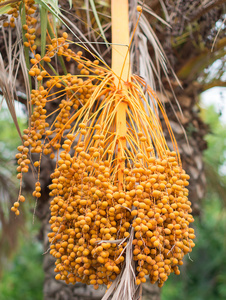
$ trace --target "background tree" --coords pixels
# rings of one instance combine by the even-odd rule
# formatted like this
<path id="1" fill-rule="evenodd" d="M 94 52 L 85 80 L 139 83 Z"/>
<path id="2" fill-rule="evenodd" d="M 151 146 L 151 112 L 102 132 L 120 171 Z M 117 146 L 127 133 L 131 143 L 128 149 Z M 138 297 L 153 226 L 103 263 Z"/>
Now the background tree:
<path id="1" fill-rule="evenodd" d="M 154 78 L 153 74 L 157 75 L 155 85 L 165 103 L 166 108 L 182 154 L 183 165 L 191 177 L 190 196 L 193 202 L 193 209 L 195 213 L 199 213 L 199 201 L 203 197 L 205 177 L 203 172 L 202 151 L 207 147 L 203 137 L 206 132 L 206 127 L 199 118 L 194 108 L 198 100 L 199 93 L 215 85 L 223 85 L 223 72 L 219 72 L 217 80 L 208 75 L 208 67 L 219 58 L 222 62 L 221 71 L 224 69 L 225 39 L 222 31 L 219 36 L 213 52 L 210 51 L 217 29 L 216 23 L 224 20 L 224 1 L 191 1 L 180 1 L 176 3 L 172 1 L 146 1 L 145 12 L 140 22 L 134 38 L 134 44 L 132 48 L 134 63 L 134 72 L 138 73 L 145 78 L 149 78 L 152 85 L 154 85 Z M 69 4 L 64 1 L 60 1 L 64 24 L 70 26 L 77 34 L 82 31 L 84 39 L 86 34 L 95 42 L 101 40 L 99 33 L 100 28 L 97 24 L 96 11 L 98 12 L 101 25 L 107 39 L 111 40 L 109 26 L 110 4 L 106 1 L 102 7 L 99 1 L 95 1 L 95 11 L 93 6 L 88 7 L 88 1 L 85 2 L 86 6 L 84 11 L 83 2 L 75 1 L 70 11 Z M 96 293 L 78 285 L 72 288 L 57 282 L 53 279 L 52 266 L 49 256 L 45 254 L 44 265 L 46 276 L 44 291 L 46 299 L 67 299 L 73 296 L 79 299 L 88 299 L 101 297 Z M 38 203 L 37 216 L 43 221 L 43 237 L 45 237 L 48 230 L 49 213 L 48 208 L 48 188 Z M 159 73 L 160 65 L 165 66 L 165 60 L 161 59 L 162 51 L 161 46 L 165 50 L 167 57 L 173 67 L 184 89 L 181 89 L 172 74 L 167 73 L 166 67 Z M 41 175 L 42 185 L 47 187 L 49 182 L 46 175 L 50 173 L 51 167 L 51 162 L 45 161 L 43 171 Z M 109 49 L 98 43 L 97 49 L 108 63 L 110 60 Z M 6 49 L 2 42 L 2 55 L 5 59 L 5 64 L 9 63 L 11 55 L 6 56 Z M 171 25 L 170 29 L 156 17 L 154 13 L 163 18 Z M 17 91 L 25 91 L 24 83 L 17 79 L 20 87 Z M 174 96 L 174 92 L 183 110 L 183 115 L 181 114 Z M 69 70 L 74 73 L 74 65 L 68 63 Z M 191 148 L 187 145 L 184 130 L 186 131 Z M 131 2 L 131 13 L 136 4 L 135 0 Z M 131 29 L 134 25 L 134 19 L 131 14 Z M 29 176 L 27 186 L 33 186 Z M 77 41 L 71 33 L 70 38 Z M 18 100 L 24 101 L 20 94 Z M 158 35 L 159 44 L 154 34 Z M 178 118 L 183 127 L 178 125 Z M 82 23 L 86 16 L 88 21 Z M 48 248 L 46 240 L 44 249 Z M 151 287 L 147 287 L 148 293 Z"/>
<path id="2" fill-rule="evenodd" d="M 162 299 L 168 300 L 185 298 L 190 300 L 197 299 L 224 299 L 226 294 L 225 285 L 226 280 L 225 257 L 224 253 L 226 245 L 224 241 L 225 231 L 225 190 L 226 186 L 224 164 L 225 166 L 225 125 L 219 121 L 219 116 L 215 111 L 214 107 L 210 106 L 207 110 L 202 110 L 202 115 L 205 122 L 209 125 L 210 131 L 205 138 L 208 144 L 208 148 L 204 153 L 204 158 L 205 172 L 207 180 L 207 192 L 205 197 L 202 201 L 202 206 L 201 215 L 195 220 L 197 239 L 196 246 L 191 255 L 191 259 L 186 263 L 182 272 L 181 277 L 172 276 L 163 288 Z"/>

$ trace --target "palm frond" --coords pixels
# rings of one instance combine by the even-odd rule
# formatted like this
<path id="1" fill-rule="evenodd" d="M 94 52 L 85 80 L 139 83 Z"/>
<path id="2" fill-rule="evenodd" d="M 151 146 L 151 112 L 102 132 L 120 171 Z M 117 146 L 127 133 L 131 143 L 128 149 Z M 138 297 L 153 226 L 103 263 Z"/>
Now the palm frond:
<path id="1" fill-rule="evenodd" d="M 133 68 L 133 72 L 139 73 L 153 89 L 156 89 L 155 82 L 156 78 L 160 89 L 164 94 L 164 88 L 162 82 L 161 73 L 163 73 L 172 89 L 171 80 L 169 74 L 171 73 L 176 81 L 180 86 L 180 83 L 170 64 L 170 63 L 165 54 L 164 50 L 155 33 L 149 22 L 143 13 L 137 27 L 131 47 L 131 64 Z M 131 20 L 130 25 L 131 31 L 133 31 L 136 23 L 136 19 L 133 19 L 137 17 L 136 8 L 138 1 L 136 0 L 131 1 L 130 19 Z M 144 5 L 146 11 L 150 13 L 154 17 L 161 21 L 164 25 L 169 26 L 169 24 L 160 17 L 157 18 L 156 14 L 151 11 L 151 9 Z M 154 60 L 151 56 L 148 46 L 149 42 L 152 47 L 154 54 Z M 139 57 L 139 61 L 136 61 L 138 57 Z"/>
<path id="2" fill-rule="evenodd" d="M 6 13 L 7 11 L 11 9 L 11 4 L 13 4 L 20 1 L 16 0 L 4 0 L 6 1 L 1 1 L 0 6 L 0 14 Z"/>
<path id="3" fill-rule="evenodd" d="M 177 77 L 165 53 L 163 48 L 150 23 L 147 19 L 144 14 L 142 14 L 135 32 L 133 40 L 131 46 L 131 61 L 132 71 L 139 74 L 153 90 L 160 89 L 159 97 L 161 101 L 165 98 L 168 100 L 176 118 L 182 129 L 186 140 L 188 144 L 187 134 L 180 120 L 177 115 L 174 107 L 163 84 L 162 77 L 164 76 L 166 79 L 173 95 L 174 100 L 176 103 L 179 111 L 182 116 L 183 114 L 181 108 L 174 91 L 172 83 L 172 77 L 173 77 L 177 85 L 181 87 L 180 81 Z M 130 31 L 132 32 L 136 26 L 137 13 L 136 10 L 137 4 L 140 2 L 137 0 L 132 0 L 131 4 L 130 15 Z M 156 14 L 152 12 L 152 10 L 145 4 L 145 10 L 152 15 L 151 16 L 156 18 Z M 170 28 L 170 25 L 165 21 L 159 17 L 157 19 Z M 150 55 L 150 51 L 149 44 L 150 44 L 153 50 L 154 54 L 154 58 Z M 165 15 L 167 15 L 167 11 L 165 7 L 163 2 L 161 0 L 161 4 L 165 12 Z M 148 98 L 148 94 L 146 96 L 149 101 L 150 105 L 153 106 L 153 102 Z M 156 83 L 158 84 L 158 88 L 156 87 Z"/>
<path id="4" fill-rule="evenodd" d="M 104 31 L 99 18 L 95 4 L 94 0 L 89 0 L 92 10 L 98 26 L 100 30 L 101 35 L 105 42 L 107 47 L 109 47 L 109 44 L 104 33 Z"/>
<path id="5" fill-rule="evenodd" d="M 22 136 L 18 122 L 15 109 L 14 103 L 15 87 L 13 83 L 14 82 L 11 71 L 9 74 L 5 68 L 3 59 L 1 53 L 0 56 L 0 67 L 1 71 L 0 76 L 0 88 L 3 96 L 3 100 L 4 98 L 6 102 L 10 113 L 14 122 L 19 135 L 21 138 L 22 141 Z"/>
<path id="6" fill-rule="evenodd" d="M 27 68 L 26 66 L 23 48 L 21 33 L 19 29 L 20 27 L 20 18 L 16 24 L 17 32 L 15 41 L 13 41 L 12 32 L 11 28 L 8 31 L 8 39 L 6 36 L 4 28 L 2 26 L 5 47 L 7 58 L 3 59 L 1 52 L 0 55 L 0 67 L 1 71 L 0 76 L 0 91 L 3 96 L 4 101 L 5 100 L 19 135 L 22 139 L 22 136 L 18 122 L 16 113 L 15 108 L 15 100 L 18 100 L 18 84 L 17 80 L 19 75 L 20 77 L 22 73 L 24 83 L 25 91 L 27 99 L 29 99 L 30 93 L 30 88 Z M 30 111 L 28 108 L 28 112 Z"/>

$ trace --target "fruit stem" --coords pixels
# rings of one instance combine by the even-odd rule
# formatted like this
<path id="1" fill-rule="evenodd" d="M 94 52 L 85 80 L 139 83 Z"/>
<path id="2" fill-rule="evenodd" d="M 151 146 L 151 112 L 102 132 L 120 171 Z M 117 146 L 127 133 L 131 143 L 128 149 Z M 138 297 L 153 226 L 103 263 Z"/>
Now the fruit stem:
<path id="1" fill-rule="evenodd" d="M 129 18 L 128 13 L 129 11 L 128 0 L 112 0 L 111 3 L 112 25 L 112 70 L 115 74 L 116 95 L 117 94 L 119 95 L 115 97 L 115 105 L 117 106 L 116 121 L 116 129 L 118 149 L 117 156 L 117 162 L 118 170 L 117 175 L 119 191 L 123 189 L 123 171 L 125 167 L 125 159 L 124 150 L 126 147 L 126 135 L 127 131 L 126 120 L 127 103 L 123 101 L 123 94 L 128 92 L 124 82 L 128 81 L 130 72 L 130 65 L 128 52 L 129 42 Z"/>
<path id="2" fill-rule="evenodd" d="M 111 3 L 112 28 L 112 69 L 116 76 L 120 84 L 121 79 L 127 81 L 128 79 L 130 66 L 129 59 L 128 51 L 129 43 L 129 17 L 128 13 L 129 11 L 128 0 L 112 0 Z M 117 84 L 117 79 L 115 83 Z"/>

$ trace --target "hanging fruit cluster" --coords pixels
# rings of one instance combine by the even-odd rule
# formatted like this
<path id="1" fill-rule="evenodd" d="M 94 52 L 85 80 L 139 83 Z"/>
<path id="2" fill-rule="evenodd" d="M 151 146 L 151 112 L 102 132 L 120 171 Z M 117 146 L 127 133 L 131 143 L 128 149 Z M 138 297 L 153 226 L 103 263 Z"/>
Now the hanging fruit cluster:
<path id="1" fill-rule="evenodd" d="M 163 107 L 153 91 L 137 76 L 132 76 L 130 81 L 121 80 L 116 84 L 114 72 L 104 64 L 99 64 L 100 60 L 91 61 L 84 57 L 81 51 L 76 53 L 70 49 L 67 33 L 63 33 L 61 37 L 52 39 L 43 57 L 35 53 L 35 22 L 31 16 L 35 11 L 32 1 L 27 1 L 26 11 L 27 19 L 23 29 L 27 31 L 25 45 L 31 49 L 33 56 L 30 61 L 32 66 L 28 73 L 38 84 L 38 88 L 31 91 L 30 104 L 33 108 L 29 128 L 24 130 L 23 145 L 18 147 L 19 152 L 16 156 L 18 164 L 18 179 L 22 182 L 23 174 L 28 172 L 31 161 L 30 153 L 39 154 L 39 159 L 33 162 L 33 166 L 39 171 L 33 197 L 41 198 L 41 186 L 39 181 L 40 163 L 43 155 L 48 155 L 56 161 L 56 167 L 51 175 L 52 183 L 50 187 L 51 232 L 48 234 L 50 243 L 50 252 L 56 259 L 56 279 L 71 283 L 81 282 L 94 285 L 96 289 L 102 284 L 109 286 L 121 271 L 126 257 L 125 251 L 134 227 L 133 246 L 133 258 L 136 263 L 136 285 L 146 281 L 145 275 L 149 275 L 151 283 L 157 282 L 161 287 L 172 271 L 179 275 L 178 265 L 182 265 L 184 255 L 191 252 L 194 242 L 194 230 L 188 226 L 194 221 L 191 212 L 191 203 L 188 199 L 188 176 L 182 168 L 175 140 Z M 80 74 L 53 75 L 52 58 L 61 57 L 76 64 Z M 170 151 L 165 140 L 160 119 L 160 114 L 171 136 L 175 151 Z M 25 200 L 20 188 L 20 194 L 12 209 L 19 216 L 19 203 Z M 47 105 L 53 101 L 58 108 L 49 114 Z M 152 105 L 146 100 L 144 89 L 152 101 Z"/>
<path id="2" fill-rule="evenodd" d="M 2 6 L 6 3 L 5 5 L 9 5 L 9 7 L 11 7 L 7 12 L 7 13 L 10 17 L 9 20 L 5 21 L 3 24 L 4 27 L 8 27 L 15 28 L 15 19 L 17 19 L 19 15 L 19 12 L 21 4 L 23 3 L 25 10 L 26 22 L 28 23 L 28 27 L 31 23 L 33 25 L 37 23 L 37 19 L 32 16 L 33 15 L 35 14 L 37 7 L 35 6 L 35 2 L 36 1 L 32 0 L 14 1 L 13 0 L 11 4 L 10 1 L 2 0 L 0 2 L 1 7 Z"/>

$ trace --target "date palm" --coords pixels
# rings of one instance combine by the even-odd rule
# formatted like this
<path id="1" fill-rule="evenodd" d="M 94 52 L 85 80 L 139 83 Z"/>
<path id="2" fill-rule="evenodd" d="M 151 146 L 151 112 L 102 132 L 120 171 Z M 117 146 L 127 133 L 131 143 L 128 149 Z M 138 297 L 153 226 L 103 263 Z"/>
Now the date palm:
<path id="1" fill-rule="evenodd" d="M 217 58 L 222 60 L 222 70 L 224 69 L 225 39 L 220 34 L 212 52 L 210 51 L 216 32 L 215 25 L 218 20 L 223 21 L 224 8 L 223 1 L 181 1 L 159 1 L 147 1 L 143 8 L 144 13 L 136 29 L 134 39 L 131 47 L 132 71 L 143 77 L 151 86 L 156 88 L 160 97 L 165 103 L 165 107 L 180 148 L 184 167 L 191 176 L 190 187 L 190 194 L 193 204 L 193 210 L 198 214 L 200 201 L 204 194 L 205 178 L 203 171 L 202 152 L 206 146 L 203 137 L 206 132 L 206 128 L 194 108 L 197 102 L 200 92 L 217 85 L 225 85 L 220 76 L 216 78 L 211 78 L 206 70 Z M 107 0 L 104 7 L 100 6 L 99 1 L 85 1 L 86 10 L 83 9 L 83 1 L 73 1 L 71 9 L 69 9 L 69 3 L 60 0 L 62 14 L 60 18 L 64 25 L 70 27 L 75 34 L 71 34 L 71 39 L 77 42 L 77 36 L 83 33 L 83 40 L 87 43 L 87 35 L 94 43 L 89 45 L 93 51 L 100 54 L 105 61 L 110 62 L 110 47 L 102 46 L 101 37 L 110 41 L 111 39 L 109 15 L 110 15 L 110 5 Z M 44 257 L 44 267 L 46 278 L 44 289 L 45 299 L 101 299 L 103 291 L 95 291 L 89 286 L 78 284 L 70 286 L 55 281 L 53 273 L 53 261 L 48 253 Z M 38 204 L 36 213 L 43 223 L 43 236 L 47 237 L 49 230 L 49 199 L 48 195 L 49 175 L 53 167 L 52 162 L 46 159 L 43 163 L 40 181 L 42 186 L 46 187 Z M 29 90 L 29 80 L 26 73 L 26 52 L 25 59 L 19 55 L 20 72 L 24 74 L 25 82 L 18 78 L 15 83 L 19 82 L 19 88 L 12 87 L 13 95 Z M 143 289 L 144 299 L 152 299 L 151 293 L 158 299 L 160 291 L 155 286 L 145 285 Z M 138 4 L 137 1 L 130 1 L 130 18 L 131 32 L 133 32 L 137 17 L 134 8 Z M 13 54 L 8 47 L 4 47 L 2 42 L 1 54 L 5 58 L 3 64 L 12 63 L 9 59 Z M 7 98 L 7 91 L 2 80 L 1 91 L 7 100 L 10 108 L 13 100 L 12 93 Z M 41 30 L 41 44 L 45 44 L 46 36 L 42 25 Z M 46 14 L 47 8 L 44 1 L 40 1 L 42 14 Z M 25 180 L 28 186 L 33 186 L 29 175 Z M 9 29 L 9 35 L 15 40 L 15 31 Z M 75 65 L 66 63 L 72 74 Z M 44 247 L 48 250 L 48 241 L 44 237 Z M 61 63 L 59 72 L 63 73 L 65 66 Z M 179 82 L 170 68 L 170 63 L 179 80 Z M 19 101 L 24 102 L 23 96 L 17 95 Z M 56 12 L 58 7 L 52 5 L 51 10 Z M 48 110 L 55 109 L 49 105 Z M 166 20 L 168 25 L 163 22 L 162 18 Z M 6 27 L 3 36 L 8 32 Z M 40 46 L 40 52 L 45 51 Z M 10 71 L 6 68 L 6 73 Z M 164 50 L 166 54 L 164 58 Z M 189 147 L 186 138 L 189 142 Z"/>

